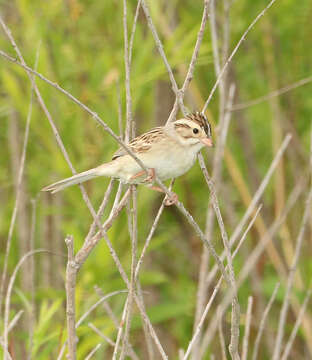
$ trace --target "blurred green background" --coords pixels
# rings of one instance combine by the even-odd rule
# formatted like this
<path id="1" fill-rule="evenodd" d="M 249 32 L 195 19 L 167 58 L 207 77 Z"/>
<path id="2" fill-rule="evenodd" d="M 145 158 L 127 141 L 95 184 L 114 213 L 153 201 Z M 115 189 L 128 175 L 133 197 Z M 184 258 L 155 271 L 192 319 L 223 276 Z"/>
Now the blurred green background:
<path id="1" fill-rule="evenodd" d="M 38 71 L 67 90 L 97 113 L 118 134 L 118 92 L 121 98 L 123 126 L 125 126 L 125 81 L 123 44 L 122 1 L 57 0 L 53 1 L 23 0 L 0 1 L 0 14 L 10 29 L 28 64 L 33 68 L 39 48 Z M 33 107 L 21 199 L 9 260 L 9 275 L 30 245 L 32 200 L 36 201 L 35 247 L 48 249 L 56 254 L 35 255 L 35 319 L 32 352 L 34 359 L 55 359 L 66 336 L 64 277 L 66 251 L 64 241 L 66 234 L 74 235 L 76 251 L 81 247 L 92 220 L 78 187 L 73 187 L 54 196 L 40 192 L 40 188 L 71 174 L 43 112 L 35 99 Z M 312 85 L 308 84 L 276 98 L 233 113 L 228 135 L 222 179 L 218 196 L 227 230 L 230 235 L 244 213 L 250 200 L 260 183 L 286 133 L 291 133 L 293 138 L 277 171 L 264 194 L 261 215 L 234 263 L 237 273 L 265 231 L 283 209 L 286 200 L 301 174 L 308 174 L 312 103 Z M 177 359 L 178 348 L 186 348 L 192 334 L 202 243 L 176 208 L 165 209 L 143 265 L 140 277 L 149 316 L 170 359 Z M 312 3 L 308 0 L 278 0 L 248 35 L 231 63 L 227 76 L 227 86 L 233 82 L 236 87 L 234 104 L 244 103 L 311 75 Z M 0 268 L 3 268 L 5 247 L 16 194 L 16 183 L 27 115 L 31 94 L 29 80 L 23 69 L 0 58 L 0 138 L 2 149 L 0 153 Z M 158 53 L 144 14 L 140 11 L 134 41 L 131 71 L 131 91 L 137 134 L 166 122 L 174 100 L 166 69 Z M 76 170 L 82 171 L 109 160 L 118 145 L 88 114 L 51 86 L 37 79 L 37 83 Z M 202 15 L 203 5 L 201 1 L 160 1 L 148 2 L 152 16 L 178 84 L 182 85 L 193 50 Z M 244 315 L 249 294 L 255 297 L 254 327 L 251 331 L 251 348 L 255 337 L 257 320 L 261 315 L 259 303 L 267 302 L 278 279 L 282 285 L 263 340 L 260 359 L 269 359 L 272 350 L 268 337 L 276 332 L 278 316 L 285 289 L 285 279 L 268 256 L 264 253 L 250 277 L 239 290 L 239 300 Z M 80 271 L 76 290 L 78 318 L 99 298 L 93 287 L 97 284 L 105 293 L 126 288 L 104 242 L 100 242 Z M 25 310 L 22 320 L 10 335 L 10 349 L 17 359 L 24 359 L 29 350 L 28 319 L 32 308 L 28 262 L 21 272 L 13 292 L 11 319 L 20 308 Z M 192 82 L 185 98 L 185 105 L 191 110 L 201 109 L 215 81 L 210 28 L 208 22 Z M 205 225 L 209 194 L 198 163 L 185 175 L 176 181 L 174 189 L 203 230 Z M 303 193 L 276 238 L 276 247 L 285 271 L 290 267 L 307 191 Z M 235 0 L 230 8 L 230 52 L 257 14 L 267 5 L 267 1 Z M 161 203 L 162 196 L 140 186 L 138 192 L 138 241 L 141 250 L 157 210 Z M 130 273 L 131 248 L 126 215 L 124 211 L 109 232 L 109 236 L 126 270 Z M 310 216 L 294 290 L 296 300 L 301 303 L 311 278 L 311 222 Z M 83 359 L 101 339 L 87 325 L 86 321 L 79 327 L 78 359 Z M 141 321 L 137 312 L 132 322 L 131 341 L 140 359 L 147 358 Z M 89 318 L 107 336 L 115 339 L 117 329 L 100 306 Z M 86 183 L 86 189 L 95 208 L 99 206 L 109 180 L 101 178 Z M 301 331 L 294 345 L 292 356 L 302 359 L 309 358 L 308 340 L 312 335 Z M 218 134 L 219 96 L 217 91 L 207 111 L 216 139 Z M 126 295 L 120 294 L 109 300 L 114 312 L 120 319 Z M 2 31 L 0 38 L 0 49 L 16 57 L 13 49 Z M 128 0 L 128 28 L 132 27 L 137 2 Z M 104 342 L 95 359 L 109 358 L 112 349 Z M 215 226 L 213 242 L 219 254 L 223 249 L 219 229 Z M 217 7 L 219 35 L 222 41 L 223 1 Z M 220 346 L 216 341 L 206 352 L 207 360 L 213 352 L 220 359 Z M 296 314 L 292 308 L 286 332 L 288 337 Z M 212 167 L 213 149 L 206 157 L 208 169 Z M 226 318 L 226 340 L 228 336 L 230 318 Z M 307 322 L 311 325 L 311 309 L 306 314 Z M 207 317 L 214 317 L 214 308 Z"/>

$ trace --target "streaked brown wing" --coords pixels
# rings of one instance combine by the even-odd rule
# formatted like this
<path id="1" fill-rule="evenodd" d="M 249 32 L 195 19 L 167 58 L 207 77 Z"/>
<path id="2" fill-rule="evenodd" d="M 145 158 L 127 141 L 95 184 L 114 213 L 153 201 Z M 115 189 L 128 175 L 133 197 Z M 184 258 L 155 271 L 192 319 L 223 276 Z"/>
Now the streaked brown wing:
<path id="1" fill-rule="evenodd" d="M 163 128 L 161 127 L 157 127 L 133 139 L 129 144 L 129 146 L 134 153 L 139 153 L 147 151 L 151 148 L 153 143 L 156 142 L 159 137 L 163 135 Z M 126 155 L 127 153 L 124 148 L 119 148 L 114 154 L 112 158 L 113 161 L 119 157 Z"/>

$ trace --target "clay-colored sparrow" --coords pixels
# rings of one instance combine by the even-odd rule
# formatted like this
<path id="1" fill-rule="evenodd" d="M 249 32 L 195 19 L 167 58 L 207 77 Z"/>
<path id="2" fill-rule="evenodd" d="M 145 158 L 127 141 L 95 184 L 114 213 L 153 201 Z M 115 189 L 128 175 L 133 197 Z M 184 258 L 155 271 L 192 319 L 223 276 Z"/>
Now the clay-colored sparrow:
<path id="1" fill-rule="evenodd" d="M 134 153 L 143 163 L 150 170 L 148 175 L 133 158 L 121 147 L 113 156 L 112 161 L 103 164 L 97 167 L 59 181 L 42 189 L 44 191 L 57 192 L 69 186 L 80 183 L 99 176 L 106 176 L 119 179 L 122 183 L 137 184 L 143 184 L 147 185 L 153 189 L 162 192 L 160 188 L 152 185 L 156 174 L 159 179 L 163 181 L 171 178 L 175 178 L 182 175 L 190 169 L 194 163 L 198 152 L 205 146 L 212 147 L 212 142 L 211 127 L 205 115 L 199 112 L 195 112 L 162 127 L 157 127 L 142 135 L 137 137 L 130 142 L 129 146 Z M 166 205 L 171 205 L 177 201 L 177 197 L 174 193 L 174 197 L 166 200 Z"/>

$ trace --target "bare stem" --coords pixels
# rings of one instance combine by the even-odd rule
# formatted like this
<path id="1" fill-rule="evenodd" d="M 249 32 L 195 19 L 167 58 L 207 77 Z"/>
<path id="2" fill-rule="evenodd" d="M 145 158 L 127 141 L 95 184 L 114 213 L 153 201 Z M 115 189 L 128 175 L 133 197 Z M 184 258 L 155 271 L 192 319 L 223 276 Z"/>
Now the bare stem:
<path id="1" fill-rule="evenodd" d="M 310 289 L 307 294 L 305 298 L 302 306 L 299 313 L 295 324 L 292 330 L 290 337 L 285 346 L 285 349 L 283 354 L 281 360 L 287 360 L 294 340 L 295 338 L 301 323 L 307 306 L 310 299 L 312 290 Z"/>
<path id="2" fill-rule="evenodd" d="M 20 268 L 27 259 L 35 254 L 40 253 L 47 252 L 46 250 L 42 249 L 37 249 L 32 251 L 28 252 L 22 256 L 15 268 L 10 278 L 5 299 L 4 323 L 3 342 L 4 346 L 3 344 L 4 349 L 8 349 L 8 343 L 9 323 L 9 317 L 10 311 L 11 297 L 14 283 L 18 272 Z M 5 353 L 4 360 L 8 360 L 9 358 L 6 352 Z"/>
<path id="3" fill-rule="evenodd" d="M 267 317 L 272 306 L 278 291 L 280 284 L 281 283 L 277 283 L 274 289 L 270 299 L 266 307 L 265 308 L 263 315 L 260 322 L 259 328 L 254 345 L 253 353 L 252 356 L 252 360 L 256 360 L 258 355 L 259 348 L 260 342 L 264 329 Z"/>
<path id="4" fill-rule="evenodd" d="M 297 88 L 310 83 L 312 82 L 312 76 L 310 76 L 293 83 L 285 86 L 279 89 L 273 91 L 265 95 L 260 97 L 253 100 L 248 101 L 244 103 L 238 104 L 233 105 L 229 110 L 232 111 L 236 111 L 243 110 L 256 105 L 265 101 L 269 100 L 273 98 L 281 95 Z"/>
<path id="5" fill-rule="evenodd" d="M 248 300 L 248 304 L 245 322 L 245 331 L 243 341 L 243 348 L 241 360 L 247 360 L 248 356 L 248 351 L 249 337 L 250 329 L 252 314 L 252 308 L 253 300 L 252 296 L 249 296 Z"/>
<path id="6" fill-rule="evenodd" d="M 29 136 L 30 123 L 32 114 L 33 96 L 33 88 L 32 88 L 26 123 L 23 145 L 18 174 L 17 181 L 15 202 L 11 218 L 8 236 L 6 244 L 6 249 L 4 258 L 4 262 L 3 271 L 1 276 L 0 295 L 0 318 L 2 311 L 2 305 L 3 297 L 5 289 L 5 284 L 7 273 L 8 261 L 11 247 L 13 231 L 14 229 L 16 218 L 21 196 L 21 190 L 22 190 L 21 186 L 24 172 L 27 148 Z M 0 23 L 2 21 L 0 16 Z"/>
<path id="7" fill-rule="evenodd" d="M 237 360 L 240 358 L 238 353 L 239 333 L 240 309 L 237 295 L 237 291 L 233 266 L 232 261 L 231 249 L 226 230 L 223 221 L 217 197 L 216 196 L 214 186 L 208 174 L 202 155 L 200 154 L 198 157 L 201 168 L 210 191 L 213 206 L 220 229 L 223 242 L 227 259 L 229 271 L 229 284 L 228 284 L 231 288 L 233 296 L 232 301 L 232 308 L 231 331 L 231 342 L 229 346 L 229 350 L 233 360 Z"/>
<path id="8" fill-rule="evenodd" d="M 258 21 L 273 4 L 276 0 L 271 0 L 269 4 L 264 8 L 252 22 L 245 31 L 235 47 L 227 60 L 222 68 L 212 89 L 206 101 L 202 110 L 202 112 L 205 112 L 210 102 L 212 97 L 218 86 L 222 78 L 222 77 L 231 61 L 238 50 L 241 44 L 245 39 L 250 30 L 251 30 Z"/>
<path id="9" fill-rule="evenodd" d="M 287 281 L 287 286 L 286 293 L 284 297 L 283 304 L 280 314 L 279 323 L 276 341 L 273 356 L 273 360 L 277 360 L 280 359 L 281 348 L 283 339 L 284 331 L 286 320 L 289 304 L 289 302 L 295 274 L 298 263 L 302 245 L 303 239 L 311 209 L 312 195 L 312 188 L 311 186 L 306 202 L 305 210 L 303 216 L 301 224 L 299 233 L 297 238 L 294 258 L 289 273 Z"/>
<path id="10" fill-rule="evenodd" d="M 79 268 L 75 262 L 74 255 L 74 242 L 72 236 L 67 236 L 65 240 L 66 245 L 68 250 L 68 257 L 66 271 L 66 284 L 65 282 L 66 290 L 66 306 L 67 324 L 67 328 L 68 336 L 67 334 L 68 342 L 68 356 L 69 360 L 76 360 L 76 344 L 77 342 L 76 337 L 75 310 L 75 292 L 76 280 L 77 272 Z"/>

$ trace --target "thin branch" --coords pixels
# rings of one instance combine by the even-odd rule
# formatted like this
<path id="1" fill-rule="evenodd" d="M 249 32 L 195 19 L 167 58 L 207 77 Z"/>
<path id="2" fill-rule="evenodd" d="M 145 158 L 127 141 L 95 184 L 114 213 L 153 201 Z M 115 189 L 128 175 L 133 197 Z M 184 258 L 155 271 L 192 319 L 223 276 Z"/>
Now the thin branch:
<path id="1" fill-rule="evenodd" d="M 128 341 L 131 324 L 132 313 L 133 309 L 133 297 L 135 290 L 136 286 L 136 282 L 135 271 L 137 263 L 137 246 L 138 238 L 137 240 L 138 235 L 137 233 L 138 229 L 137 216 L 137 195 L 136 186 L 132 184 L 131 188 L 132 200 L 132 206 L 130 210 L 130 214 L 132 227 L 131 237 L 131 269 L 130 286 L 130 290 L 128 295 L 129 301 L 127 302 L 125 328 L 122 347 L 121 351 L 120 360 L 124 359 L 128 346 L 129 346 Z"/>
<path id="2" fill-rule="evenodd" d="M 82 247 L 78 251 L 75 257 L 75 262 L 79 265 L 79 269 L 86 260 L 92 250 L 103 237 L 105 238 L 106 234 L 108 230 L 112 225 L 115 219 L 117 218 L 124 207 L 130 195 L 130 191 L 128 189 L 122 199 L 116 207 L 114 206 L 108 218 L 103 225 L 99 221 L 99 219 L 95 218 L 96 223 L 100 230 L 91 238 L 87 241 L 85 241 Z"/>
<path id="3" fill-rule="evenodd" d="M 98 344 L 94 347 L 94 348 L 85 358 L 85 360 L 90 360 L 98 349 L 103 345 L 100 343 Z"/>
<path id="4" fill-rule="evenodd" d="M 126 144 L 134 135 L 134 129 L 132 115 L 132 100 L 131 96 L 130 75 L 130 66 L 129 45 L 128 38 L 127 15 L 127 0 L 123 0 L 123 19 L 124 49 L 124 53 L 125 75 L 126 101 L 126 131 L 125 138 Z"/>
<path id="5" fill-rule="evenodd" d="M 243 347 L 241 360 L 247 360 L 248 356 L 248 351 L 249 337 L 250 329 L 252 314 L 253 297 L 251 296 L 249 296 L 248 300 L 248 304 L 245 322 L 245 331 L 243 341 Z"/>
<path id="6" fill-rule="evenodd" d="M 10 331 L 14 328 L 21 317 L 21 316 L 24 312 L 24 310 L 20 310 L 13 318 L 10 322 L 8 326 L 7 334 L 8 332 L 8 335 Z M 3 337 L 1 336 L 0 335 L 0 339 L 1 343 L 3 341 Z"/>
<path id="7" fill-rule="evenodd" d="M 261 318 L 261 319 L 258 332 L 256 338 L 254 345 L 253 353 L 252 356 L 252 360 L 257 360 L 257 359 L 259 348 L 261 338 L 264 331 L 265 324 L 270 310 L 272 306 L 278 291 L 280 285 L 279 281 L 275 286 L 274 290 Z"/>
<path id="8" fill-rule="evenodd" d="M 292 330 L 290 337 L 285 346 L 285 349 L 283 354 L 281 360 L 287 360 L 288 356 L 289 356 L 292 345 L 300 326 L 303 319 L 304 314 L 310 298 L 312 290 L 310 289 L 307 293 L 302 306 L 299 313 L 295 324 Z"/>
<path id="9" fill-rule="evenodd" d="M 206 25 L 208 17 L 208 10 L 209 2 L 212 0 L 205 0 L 204 3 L 204 8 L 200 27 L 199 31 L 197 35 L 196 43 L 194 48 L 191 60 L 182 88 L 182 95 L 183 97 L 186 90 L 187 90 L 188 86 L 192 79 L 195 68 L 195 66 L 199 53 L 204 34 L 204 32 Z"/>
<path id="10" fill-rule="evenodd" d="M 88 323 L 88 327 L 89 327 L 100 337 L 106 341 L 109 345 L 114 346 L 115 346 L 115 342 L 108 337 L 99 330 L 94 324 L 90 323 Z"/>
<path id="11" fill-rule="evenodd" d="M 29 320 L 29 325 L 28 329 L 29 333 L 29 347 L 28 360 L 31 360 L 32 354 L 33 343 L 35 324 L 36 319 L 35 298 L 35 262 L 32 256 L 30 259 L 30 265 L 31 287 L 30 291 L 31 295 L 31 304 Z M 31 219 L 30 242 L 30 251 L 35 250 L 35 235 L 36 219 L 37 199 L 32 199 L 31 202 L 32 212 Z"/>
<path id="12" fill-rule="evenodd" d="M 43 249 L 37 249 L 32 251 L 28 252 L 22 256 L 15 268 L 10 278 L 7 290 L 5 301 L 4 322 L 4 328 L 3 337 L 4 349 L 8 349 L 8 342 L 9 322 L 10 307 L 11 301 L 11 296 L 13 287 L 18 271 L 25 261 L 31 256 L 38 253 L 49 252 Z M 4 359 L 4 360 L 8 360 L 7 354 L 5 354 Z"/>
<path id="13" fill-rule="evenodd" d="M 178 111 L 179 104 L 183 103 L 183 99 L 186 91 L 193 77 L 193 74 L 195 69 L 195 65 L 198 58 L 200 47 L 202 43 L 204 32 L 206 26 L 208 15 L 208 10 L 209 0 L 204 0 L 204 9 L 201 23 L 199 31 L 197 35 L 196 43 L 194 49 L 191 60 L 181 91 L 176 94 L 176 98 L 172 109 L 167 121 L 167 123 L 173 122 L 175 118 Z M 184 106 L 182 106 L 183 113 L 185 110 Z"/>
<path id="14" fill-rule="evenodd" d="M 122 111 L 121 96 L 120 91 L 120 87 L 119 80 L 117 80 L 116 83 L 117 100 L 118 116 L 118 126 L 119 130 L 120 138 L 122 141 L 124 139 L 123 134 L 123 128 Z"/>
<path id="15" fill-rule="evenodd" d="M 36 76 L 65 95 L 92 116 L 104 129 L 109 135 L 113 137 L 120 146 L 141 166 L 141 168 L 147 172 L 147 169 L 139 158 L 132 152 L 130 147 L 116 135 L 113 131 L 97 114 L 71 94 L 65 90 L 58 84 L 48 79 L 44 76 L 27 65 L 20 62 L 6 53 L 0 49 L 0 56 L 4 57 L 7 60 L 21 67 L 30 73 Z M 42 98 L 38 92 L 36 92 L 38 98 L 41 106 L 44 108 L 45 113 L 49 120 L 53 130 L 55 136 L 59 146 L 63 154 L 73 173 L 76 173 L 68 157 L 68 155 L 60 138 L 60 136 L 57 130 L 49 112 L 48 111 L 43 102 L 41 102 Z M 158 184 L 161 186 L 164 186 L 158 182 Z"/>
<path id="16" fill-rule="evenodd" d="M 309 215 L 311 210 L 312 196 L 312 186 L 306 201 L 305 209 L 302 220 L 299 233 L 296 242 L 296 247 L 294 256 L 292 264 L 289 273 L 287 281 L 287 287 L 283 302 L 283 305 L 280 314 L 279 323 L 276 341 L 273 356 L 273 360 L 277 360 L 280 359 L 281 348 L 282 344 L 285 326 L 291 292 L 293 285 L 294 278 L 299 259 L 300 254 L 304 235 L 308 221 Z"/>
<path id="17" fill-rule="evenodd" d="M 238 237 L 246 223 L 247 219 L 250 217 L 253 212 L 256 205 L 259 201 L 265 190 L 269 182 L 271 177 L 273 174 L 289 143 L 292 137 L 293 136 L 288 133 L 280 147 L 271 163 L 269 168 L 266 173 L 261 183 L 251 201 L 240 222 L 235 229 L 230 239 L 231 247 L 235 243 Z"/>
<path id="18" fill-rule="evenodd" d="M 232 59 L 236 53 L 239 48 L 241 44 L 245 39 L 250 30 L 251 30 L 258 21 L 273 4 L 276 0 L 271 0 L 269 4 L 261 11 L 248 27 L 240 39 L 229 57 L 222 68 L 218 77 L 206 101 L 202 110 L 202 113 L 206 111 L 211 99 L 219 84 L 225 71 L 232 60 Z"/>
<path id="19" fill-rule="evenodd" d="M 113 187 L 115 180 L 113 179 L 111 179 L 109 184 L 104 195 L 103 200 L 96 215 L 96 219 L 100 220 L 107 206 Z M 90 240 L 92 236 L 93 236 L 97 226 L 97 221 L 94 219 L 91 225 L 88 233 L 85 239 L 84 243 L 88 243 Z"/>
<path id="20" fill-rule="evenodd" d="M 135 279 L 137 279 L 139 274 L 140 268 L 141 266 L 148 247 L 156 229 L 165 206 L 165 199 L 163 199 L 162 203 L 159 209 L 152 225 L 149 233 L 146 239 L 140 256 L 137 263 L 135 271 Z M 169 191 L 171 191 L 174 181 L 175 180 L 172 180 L 169 187 Z"/>
<path id="21" fill-rule="evenodd" d="M 218 39 L 217 28 L 216 16 L 215 7 L 215 0 L 211 0 L 210 5 L 210 29 L 212 46 L 213 60 L 216 76 L 218 77 L 220 73 L 221 69 L 221 65 L 219 53 Z M 221 83 L 222 85 L 222 80 Z"/>
<path id="22" fill-rule="evenodd" d="M 93 310 L 97 308 L 100 304 L 104 302 L 111 297 L 117 295 L 121 293 L 127 292 L 127 290 L 118 290 L 120 291 L 115 291 L 108 294 L 104 296 L 100 299 L 87 310 L 78 320 L 75 325 L 75 329 L 77 329 L 81 324 L 90 314 Z M 57 358 L 57 360 L 61 360 L 63 356 L 64 351 L 67 344 L 67 341 L 65 341 L 61 349 Z"/>
<path id="23" fill-rule="evenodd" d="M 135 14 L 133 24 L 131 33 L 130 37 L 129 46 L 129 52 L 128 50 L 129 56 L 129 62 L 131 66 L 132 57 L 133 45 L 135 32 L 136 30 L 137 21 L 138 21 L 139 12 L 141 4 L 141 0 L 138 0 Z"/>
<path id="24" fill-rule="evenodd" d="M 77 341 L 75 319 L 75 295 L 76 279 L 78 268 L 77 264 L 75 263 L 74 248 L 74 243 L 73 236 L 68 235 L 65 240 L 66 245 L 68 250 L 68 255 L 66 271 L 66 279 L 65 283 L 66 289 L 66 312 L 67 326 L 68 360 L 76 360 L 76 345 Z"/>
<path id="25" fill-rule="evenodd" d="M 18 56 L 20 60 L 20 66 L 25 69 L 38 99 L 39 103 L 48 119 L 49 122 L 52 129 L 58 145 L 62 152 L 64 157 L 70 168 L 73 174 L 77 173 L 70 160 L 67 152 L 62 141 L 54 122 L 50 113 L 46 106 L 44 101 L 34 79 L 32 75 L 36 75 L 37 72 L 27 66 L 21 53 L 10 31 L 3 21 L 0 16 L 0 24 L 2 27 L 10 42 Z M 88 196 L 82 184 L 79 185 L 81 190 L 84 200 L 93 217 L 97 216 L 96 215 Z M 9 58 L 18 64 L 17 60 L 4 53 L 9 60 Z M 70 94 L 66 92 L 68 95 Z"/>
<path id="26" fill-rule="evenodd" d="M 119 349 L 120 343 L 122 339 L 123 330 L 125 321 L 126 320 L 128 304 L 129 302 L 129 296 L 128 296 L 125 302 L 125 303 L 122 314 L 119 327 L 118 326 L 118 330 L 115 344 L 114 351 L 112 356 L 112 360 L 116 360 Z M 130 283 L 130 287 L 131 289 L 131 285 Z"/>
<path id="27" fill-rule="evenodd" d="M 76 329 L 80 326 L 85 319 L 89 316 L 91 312 L 95 310 L 99 305 L 106 301 L 110 298 L 117 295 L 129 292 L 126 290 L 118 290 L 105 295 L 105 296 L 102 297 L 87 310 L 78 320 L 76 324 Z"/>
<path id="28" fill-rule="evenodd" d="M 130 283 L 126 274 L 114 249 L 113 248 L 111 243 L 107 236 L 106 231 L 111 227 L 113 220 L 117 217 L 119 213 L 125 205 L 127 201 L 130 191 L 128 190 L 125 194 L 123 198 L 118 205 L 112 215 L 108 218 L 103 227 L 90 241 L 87 245 L 86 243 L 83 248 L 79 250 L 75 258 L 77 264 L 81 264 L 85 261 L 93 247 L 97 244 L 99 240 L 103 237 L 107 245 L 115 263 L 120 273 L 129 290 L 130 288 Z M 135 293 L 135 300 L 140 312 L 144 322 L 146 323 L 152 337 L 163 359 L 167 359 L 167 356 L 164 351 L 154 329 L 137 295 Z M 60 354 L 58 358 L 60 360 Z"/>
<path id="29" fill-rule="evenodd" d="M 187 350 L 185 353 L 183 360 L 187 360 L 190 354 L 193 347 L 196 342 L 201 331 L 208 312 L 217 293 L 220 288 L 222 280 L 222 274 L 217 284 L 214 288 L 213 294 L 211 296 L 198 322 L 198 324 L 194 332 L 193 331 L 193 336 L 189 343 Z M 245 239 L 257 216 L 262 206 L 259 206 L 259 207 L 256 213 L 252 219 L 245 232 L 235 251 L 233 253 L 233 257 L 235 257 L 238 252 L 239 249 Z"/>
<path id="30" fill-rule="evenodd" d="M 247 277 L 254 266 L 265 249 L 268 243 L 276 233 L 285 220 L 287 215 L 294 205 L 302 191 L 302 184 L 300 181 L 292 191 L 283 210 L 278 217 L 260 240 L 254 250 L 250 253 L 248 258 L 240 272 L 239 277 L 237 283 L 238 289 Z M 201 354 L 203 354 L 205 350 L 210 343 L 215 332 L 217 328 L 217 323 L 216 319 L 212 319 L 207 330 L 201 346 Z M 224 312 L 230 303 L 231 303 L 232 295 L 229 289 L 226 295 L 222 302 L 222 307 L 221 308 Z"/>
<path id="31" fill-rule="evenodd" d="M 108 337 L 99 330 L 94 324 L 90 323 L 88 323 L 88 325 L 96 334 L 107 342 L 107 343 L 113 347 L 115 346 L 115 342 Z M 139 360 L 138 356 L 136 354 L 131 347 L 128 351 L 128 356 L 135 360 Z"/>
<path id="32" fill-rule="evenodd" d="M 33 86 L 31 90 L 30 100 L 27 117 L 26 124 L 25 132 L 24 136 L 22 153 L 21 157 L 20 162 L 17 180 L 16 192 L 16 196 L 13 211 L 11 218 L 8 236 L 6 244 L 6 249 L 5 253 L 4 260 L 3 270 L 1 278 L 0 297 L 0 317 L 2 312 L 2 304 L 5 288 L 5 284 L 7 273 L 8 261 L 11 247 L 13 232 L 14 228 L 21 196 L 21 190 L 22 190 L 21 186 L 24 172 L 26 156 L 28 142 L 29 136 L 30 123 L 32 114 L 33 98 Z M 0 18 L 0 24 L 1 22 L 1 16 Z"/>
<path id="33" fill-rule="evenodd" d="M 141 0 L 141 5 L 147 20 L 148 25 L 151 31 L 155 41 L 156 46 L 163 61 L 167 70 L 169 77 L 171 82 L 172 88 L 176 96 L 178 97 L 178 94 L 179 90 L 175 79 L 170 65 L 165 54 L 162 43 L 161 42 L 156 29 L 154 25 L 147 5 L 145 1 L 146 0 Z"/>
<path id="34" fill-rule="evenodd" d="M 1 50 L 0 51 L 0 55 L 9 61 L 16 64 L 24 69 L 29 72 L 35 75 L 44 81 L 64 94 L 81 107 L 93 117 L 120 145 L 139 165 L 147 174 L 148 170 L 141 160 L 136 156 L 128 145 L 118 137 L 106 123 L 94 112 L 84 104 L 82 103 L 56 83 L 54 83 L 42 75 L 25 64 L 23 64 Z M 37 96 L 42 107 L 43 107 L 52 127 L 59 146 L 65 158 L 73 173 L 75 174 L 76 172 L 71 163 L 67 153 L 58 133 L 54 123 L 47 109 L 44 104 L 40 94 L 36 91 Z M 95 217 L 95 213 L 93 208 L 87 195 L 82 185 L 80 183 L 80 187 L 83 194 L 83 197 L 92 215 Z M 172 195 L 168 190 L 166 186 L 159 179 L 156 174 L 155 178 L 155 182 L 157 183 L 167 196 L 171 197 Z"/>
<path id="35" fill-rule="evenodd" d="M 218 332 L 219 336 L 220 344 L 221 346 L 222 360 L 227 360 L 226 349 L 224 336 L 223 331 L 222 320 L 223 322 L 223 317 L 218 308 L 217 311 L 217 315 L 219 318 Z"/>
<path id="36" fill-rule="evenodd" d="M 109 317 L 110 317 L 114 324 L 117 329 L 119 325 L 118 320 L 116 316 L 111 308 L 111 307 L 107 301 L 105 300 L 102 304 Z M 101 297 L 105 296 L 105 295 L 103 291 L 99 286 L 95 285 L 94 288 L 97 294 Z"/>
<path id="37" fill-rule="evenodd" d="M 240 358 L 238 353 L 239 335 L 240 309 L 237 294 L 237 290 L 234 271 L 232 261 L 231 248 L 226 230 L 223 221 L 214 187 L 205 165 L 203 158 L 201 154 L 199 154 L 198 159 L 199 159 L 199 163 L 210 191 L 212 203 L 220 229 L 228 264 L 229 272 L 229 278 L 231 291 L 233 295 L 232 302 L 231 334 L 231 341 L 229 346 L 229 350 L 233 360 L 237 360 Z"/>
<path id="38" fill-rule="evenodd" d="M 231 113 L 227 111 L 225 113 L 222 109 L 220 116 L 220 133 L 217 139 L 215 152 L 214 153 L 212 171 L 212 178 L 216 186 L 215 190 L 218 191 L 221 182 L 222 168 L 222 160 L 223 158 L 227 135 L 231 118 Z M 206 280 L 207 276 L 209 256 L 208 250 L 204 248 L 202 253 L 199 276 L 199 282 L 197 294 L 197 300 L 195 317 L 193 330 L 194 332 L 204 309 L 207 291 L 209 285 Z M 214 226 L 214 212 L 210 198 L 206 214 L 205 234 L 211 242 Z M 200 338 L 198 336 L 198 340 L 193 349 L 192 356 L 194 360 L 198 357 Z M 230 85 L 228 104 L 233 103 L 235 89 L 235 85 Z"/>
<path id="39" fill-rule="evenodd" d="M 102 304 L 107 313 L 112 320 L 117 330 L 119 329 L 119 325 L 120 325 L 116 317 L 107 301 L 105 299 Z M 129 343 L 128 355 L 133 359 L 136 360 L 138 360 L 138 358 L 132 347 L 133 346 Z M 95 286 L 95 290 L 100 297 L 103 297 L 104 295 L 102 289 L 97 286 Z M 115 346 L 115 342 L 112 341 L 112 346 Z"/>
<path id="40" fill-rule="evenodd" d="M 13 360 L 9 352 L 7 347 L 5 347 L 4 343 L 1 339 L 0 337 L 0 345 L 2 346 L 4 354 L 4 358 L 8 360 Z"/>
<path id="41" fill-rule="evenodd" d="M 273 91 L 265 95 L 260 97 L 253 100 L 248 101 L 244 103 L 238 104 L 233 105 L 229 110 L 232 111 L 236 111 L 243 110 L 273 98 L 279 96 L 292 90 L 312 82 L 312 76 L 306 78 L 304 78 L 294 83 L 285 86 L 279 89 Z"/>

